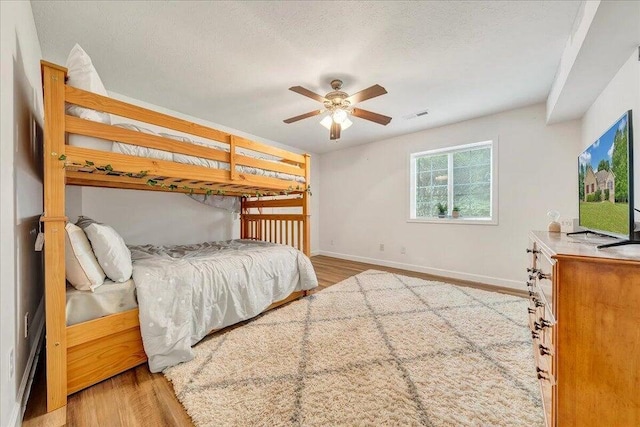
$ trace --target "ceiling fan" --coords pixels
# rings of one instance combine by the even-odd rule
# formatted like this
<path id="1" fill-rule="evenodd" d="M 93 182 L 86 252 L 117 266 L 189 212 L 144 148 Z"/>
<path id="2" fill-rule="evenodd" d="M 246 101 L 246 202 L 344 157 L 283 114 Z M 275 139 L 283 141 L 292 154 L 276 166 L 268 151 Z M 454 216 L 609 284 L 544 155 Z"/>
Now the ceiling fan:
<path id="1" fill-rule="evenodd" d="M 331 81 L 332 91 L 322 96 L 300 86 L 296 86 L 289 88 L 289 90 L 323 103 L 324 109 L 315 110 L 283 121 L 288 124 L 304 119 L 329 112 L 320 123 L 330 131 L 330 140 L 339 140 L 342 130 L 350 127 L 352 123 L 347 116 L 351 115 L 380 124 L 387 125 L 393 118 L 376 113 L 358 108 L 351 108 L 355 104 L 379 96 L 386 94 L 388 92 L 383 87 L 377 84 L 354 94 L 350 96 L 341 90 L 343 83 L 341 80 L 336 79 Z"/>

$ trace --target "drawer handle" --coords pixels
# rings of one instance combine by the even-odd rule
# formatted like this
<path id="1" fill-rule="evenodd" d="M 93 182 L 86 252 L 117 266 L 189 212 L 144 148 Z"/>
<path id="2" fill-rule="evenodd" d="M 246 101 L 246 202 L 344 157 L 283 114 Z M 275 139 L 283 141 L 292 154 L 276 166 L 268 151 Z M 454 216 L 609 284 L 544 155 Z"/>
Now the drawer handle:
<path id="1" fill-rule="evenodd" d="M 539 277 L 536 275 L 531 275 L 531 273 L 528 277 L 530 282 L 531 281 L 535 280 Z"/>
<path id="2" fill-rule="evenodd" d="M 538 322 L 534 322 L 534 326 L 536 331 L 542 330 L 547 326 Z"/>
<path id="3" fill-rule="evenodd" d="M 539 334 L 535 331 L 531 331 L 532 340 L 533 339 L 539 339 Z"/>
<path id="4" fill-rule="evenodd" d="M 529 272 L 535 274 L 541 273 L 541 270 L 536 268 L 527 268 L 527 272 Z"/>
<path id="5" fill-rule="evenodd" d="M 529 307 L 528 309 L 528 313 L 530 314 L 534 314 L 536 313 L 536 309 Z"/>
<path id="6" fill-rule="evenodd" d="M 539 250 L 527 248 L 526 250 L 526 254 L 527 253 L 537 254 L 541 252 Z"/>
<path id="7" fill-rule="evenodd" d="M 541 344 L 539 344 L 539 349 L 540 355 L 545 356 L 549 356 L 553 355 L 552 350 L 547 347 Z"/>
<path id="8" fill-rule="evenodd" d="M 552 325 L 552 323 L 542 318 L 540 318 L 538 322 L 534 322 L 535 330 L 541 330 Z"/>
<path id="9" fill-rule="evenodd" d="M 539 299 L 539 294 L 536 292 L 532 291 L 528 291 L 529 296 L 532 300 L 536 300 Z"/>
<path id="10" fill-rule="evenodd" d="M 538 279 L 541 280 L 546 279 L 551 280 L 552 276 L 551 274 L 547 274 L 540 272 L 537 275 Z"/>
<path id="11" fill-rule="evenodd" d="M 539 321 L 543 328 L 544 327 L 549 327 L 553 324 L 551 322 L 541 317 L 539 320 Z"/>
<path id="12" fill-rule="evenodd" d="M 537 367 L 536 370 L 537 374 L 537 378 L 540 380 L 548 381 L 552 386 L 556 385 L 557 383 L 554 377 L 548 373 L 548 371 L 543 370 Z"/>
<path id="13" fill-rule="evenodd" d="M 531 281 L 527 281 L 526 284 L 527 287 L 533 289 L 534 287 L 534 283 Z"/>
<path id="14" fill-rule="evenodd" d="M 545 305 L 544 303 L 535 297 L 532 297 L 531 299 L 535 306 L 536 307 L 544 307 Z"/>

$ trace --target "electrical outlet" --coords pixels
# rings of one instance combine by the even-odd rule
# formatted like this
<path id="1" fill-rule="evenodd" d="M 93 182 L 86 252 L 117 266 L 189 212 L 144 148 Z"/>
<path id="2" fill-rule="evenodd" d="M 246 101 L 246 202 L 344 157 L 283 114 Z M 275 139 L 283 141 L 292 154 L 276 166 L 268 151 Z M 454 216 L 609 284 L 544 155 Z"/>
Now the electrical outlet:
<path id="1" fill-rule="evenodd" d="M 27 312 L 24 317 L 24 338 L 28 338 L 29 329 L 29 312 Z"/>
<path id="2" fill-rule="evenodd" d="M 406 255 L 406 247 L 402 246 L 400 250 L 400 253 L 404 255 L 405 253 Z"/>
<path id="3" fill-rule="evenodd" d="M 15 369 L 14 353 L 14 349 L 12 348 L 10 349 L 9 358 L 9 377 L 10 379 L 13 378 Z"/>
<path id="4" fill-rule="evenodd" d="M 383 243 L 380 243 L 379 248 L 380 251 L 384 251 L 385 250 L 384 245 Z"/>
<path id="5" fill-rule="evenodd" d="M 565 232 L 566 233 L 575 231 L 574 230 L 574 220 L 572 219 L 564 219 L 560 221 L 561 227 L 561 232 Z"/>

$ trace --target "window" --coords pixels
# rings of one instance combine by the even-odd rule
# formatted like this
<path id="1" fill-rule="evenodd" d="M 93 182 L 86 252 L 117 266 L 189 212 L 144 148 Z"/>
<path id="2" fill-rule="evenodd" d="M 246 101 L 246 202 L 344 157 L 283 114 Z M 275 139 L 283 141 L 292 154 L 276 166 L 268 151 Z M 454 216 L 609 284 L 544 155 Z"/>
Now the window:
<path id="1" fill-rule="evenodd" d="M 423 221 L 474 223 L 497 223 L 495 185 L 494 187 L 496 169 L 493 140 L 466 145 L 410 154 L 411 174 L 410 220 Z M 444 214 L 439 214 L 439 207 L 444 207 Z M 453 208 L 459 208 L 454 214 Z"/>

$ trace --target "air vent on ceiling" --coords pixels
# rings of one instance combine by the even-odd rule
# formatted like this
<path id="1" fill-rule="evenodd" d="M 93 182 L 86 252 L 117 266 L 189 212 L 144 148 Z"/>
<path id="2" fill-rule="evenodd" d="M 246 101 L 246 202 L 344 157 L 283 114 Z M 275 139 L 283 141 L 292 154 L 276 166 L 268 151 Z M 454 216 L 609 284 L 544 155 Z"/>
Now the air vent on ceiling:
<path id="1" fill-rule="evenodd" d="M 425 110 L 403 116 L 403 119 L 408 120 L 423 116 L 425 116 L 429 114 L 428 110 Z"/>

